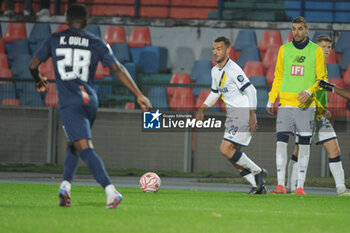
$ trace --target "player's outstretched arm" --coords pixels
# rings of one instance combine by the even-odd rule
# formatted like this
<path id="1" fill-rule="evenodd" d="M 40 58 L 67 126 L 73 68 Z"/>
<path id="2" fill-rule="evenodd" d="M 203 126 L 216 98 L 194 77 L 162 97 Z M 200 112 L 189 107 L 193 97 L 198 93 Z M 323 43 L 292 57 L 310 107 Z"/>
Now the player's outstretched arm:
<path id="1" fill-rule="evenodd" d="M 35 86 L 37 91 L 40 92 L 45 92 L 46 90 L 47 80 L 48 79 L 40 75 L 39 66 L 41 63 L 41 62 L 35 55 L 30 62 L 29 67 L 31 74 L 35 81 Z"/>
<path id="2" fill-rule="evenodd" d="M 323 80 L 320 80 L 319 85 L 318 83 L 319 87 L 320 87 L 328 91 L 334 92 L 335 93 L 345 98 L 350 99 L 350 91 L 336 86 L 336 85 L 333 84 Z"/>
<path id="3" fill-rule="evenodd" d="M 115 76 L 131 91 L 136 95 L 137 99 L 137 101 L 143 111 L 146 111 L 152 108 L 152 106 L 150 102 L 147 97 L 144 96 L 135 83 L 127 70 L 121 63 L 118 62 L 113 64 L 110 67 Z"/>

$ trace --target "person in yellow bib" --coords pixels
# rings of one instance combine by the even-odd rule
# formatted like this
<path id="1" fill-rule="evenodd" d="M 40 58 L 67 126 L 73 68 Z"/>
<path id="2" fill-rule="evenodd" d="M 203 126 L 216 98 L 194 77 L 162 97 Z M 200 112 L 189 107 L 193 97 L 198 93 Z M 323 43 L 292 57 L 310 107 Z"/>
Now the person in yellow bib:
<path id="1" fill-rule="evenodd" d="M 322 144 L 328 153 L 329 163 L 329 167 L 335 182 L 336 186 L 336 193 L 341 196 L 350 196 L 350 191 L 346 189 L 344 172 L 340 156 L 341 152 L 339 146 L 336 134 L 329 120 L 331 118 L 331 114 L 326 108 L 328 104 L 327 101 L 327 90 L 323 89 L 316 92 L 316 98 L 318 102 L 316 106 L 315 129 L 313 137 L 313 141 L 317 144 Z M 298 153 L 299 149 L 298 144 L 298 133 L 296 133 L 296 143 L 293 154 L 290 159 L 288 163 L 288 167 L 287 192 L 294 192 L 296 188 L 297 176 L 297 169 Z M 329 55 L 331 50 L 333 40 L 327 35 L 321 35 L 316 40 L 317 44 L 321 47 L 324 53 L 326 60 Z"/>
<path id="2" fill-rule="evenodd" d="M 281 46 L 279 50 L 274 76 L 275 76 L 269 96 L 268 102 L 266 107 L 268 114 L 273 114 L 274 103 L 279 95 L 280 103 L 278 108 L 276 124 L 277 142 L 276 149 L 277 187 L 272 193 L 286 194 L 285 182 L 285 178 L 287 159 L 287 150 L 289 135 L 294 135 L 295 130 L 299 135 L 299 151 L 297 185 L 296 194 L 305 194 L 304 185 L 310 153 L 310 147 L 315 115 L 316 105 L 315 94 L 319 89 L 317 80 L 322 80 L 326 79 L 326 68 L 324 56 L 322 49 L 308 38 L 307 34 L 309 30 L 306 19 L 300 16 L 292 20 L 292 28 L 293 40 Z"/>

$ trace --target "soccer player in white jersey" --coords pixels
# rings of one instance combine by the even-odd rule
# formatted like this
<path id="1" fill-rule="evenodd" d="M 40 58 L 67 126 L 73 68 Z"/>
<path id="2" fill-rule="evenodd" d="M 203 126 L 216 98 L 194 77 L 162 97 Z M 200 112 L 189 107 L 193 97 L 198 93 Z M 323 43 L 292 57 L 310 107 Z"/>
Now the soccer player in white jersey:
<path id="1" fill-rule="evenodd" d="M 227 113 L 224 136 L 220 146 L 220 151 L 238 170 L 242 176 L 252 184 L 252 188 L 248 194 L 266 194 L 265 181 L 266 171 L 255 164 L 252 160 L 248 158 L 246 154 L 239 149 L 243 146 L 248 146 L 250 142 L 252 135 L 257 129 L 256 110 L 257 102 L 256 89 L 249 81 L 245 74 L 239 66 L 229 58 L 230 47 L 231 43 L 229 39 L 224 37 L 218 37 L 213 44 L 213 54 L 217 65 L 211 70 L 212 80 L 211 92 L 198 110 L 196 116 L 196 120 L 203 120 L 204 116 L 204 111 L 214 105 L 217 100 L 221 97 L 225 104 Z"/>

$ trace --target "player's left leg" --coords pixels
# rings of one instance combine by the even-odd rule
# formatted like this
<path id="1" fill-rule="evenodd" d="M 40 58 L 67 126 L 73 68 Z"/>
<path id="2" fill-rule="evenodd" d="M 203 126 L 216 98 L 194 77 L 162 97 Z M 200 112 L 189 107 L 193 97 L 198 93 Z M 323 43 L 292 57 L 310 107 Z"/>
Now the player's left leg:
<path id="1" fill-rule="evenodd" d="M 256 194 L 257 189 L 257 185 L 255 180 L 255 176 L 248 170 L 230 161 L 237 170 L 239 173 L 241 177 L 242 177 L 252 185 L 252 187 L 248 194 Z"/>

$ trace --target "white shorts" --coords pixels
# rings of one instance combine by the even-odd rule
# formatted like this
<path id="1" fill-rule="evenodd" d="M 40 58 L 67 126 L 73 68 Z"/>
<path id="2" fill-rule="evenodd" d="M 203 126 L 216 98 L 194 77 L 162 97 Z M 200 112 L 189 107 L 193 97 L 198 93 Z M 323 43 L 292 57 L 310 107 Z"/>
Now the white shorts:
<path id="1" fill-rule="evenodd" d="M 318 145 L 318 144 L 322 144 L 333 139 L 336 139 L 337 137 L 333 127 L 330 122 L 329 120 L 324 117 L 320 117 L 322 118 L 316 118 L 315 121 L 313 136 L 312 140 Z M 298 143 L 299 142 L 298 133 L 297 134 L 296 139 L 296 143 Z"/>
<path id="2" fill-rule="evenodd" d="M 240 108 L 241 109 L 236 109 L 236 111 L 232 110 L 228 110 L 227 113 L 227 118 L 225 122 L 225 126 L 224 139 L 236 145 L 241 146 L 248 146 L 250 142 L 252 137 L 252 133 L 250 132 L 249 125 L 249 110 L 248 108 L 244 109 Z"/>
<path id="3" fill-rule="evenodd" d="M 314 119 L 315 115 L 315 107 L 304 108 L 292 107 L 285 106 L 283 107 L 278 107 L 278 110 L 276 124 L 276 129 L 277 133 L 285 133 L 294 134 L 294 131 L 298 132 L 298 135 L 307 137 L 308 136 L 312 136 L 313 132 Z"/>

